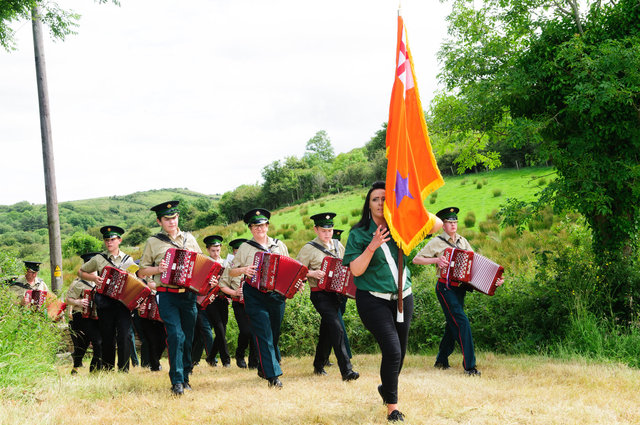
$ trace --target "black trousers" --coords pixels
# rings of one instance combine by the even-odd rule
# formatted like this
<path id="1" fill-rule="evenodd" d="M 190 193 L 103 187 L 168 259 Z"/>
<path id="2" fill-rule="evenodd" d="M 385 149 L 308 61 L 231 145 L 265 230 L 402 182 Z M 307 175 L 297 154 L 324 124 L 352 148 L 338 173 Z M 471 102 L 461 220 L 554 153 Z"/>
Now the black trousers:
<path id="1" fill-rule="evenodd" d="M 382 392 L 385 403 L 394 404 L 398 402 L 398 379 L 406 352 L 409 330 L 413 312 L 413 295 L 406 296 L 403 300 L 404 322 L 397 322 L 397 300 L 386 300 L 372 295 L 367 291 L 363 291 L 358 289 L 356 293 L 356 306 L 360 317 L 365 327 L 372 333 L 380 348 L 382 355 L 380 373 L 382 384 Z"/>
<path id="2" fill-rule="evenodd" d="M 131 312 L 119 301 L 108 298 L 107 306 L 98 307 L 99 325 L 102 338 L 102 367 L 107 370 L 113 370 L 115 365 L 116 347 L 117 345 L 118 367 L 119 371 L 129 371 L 130 349 L 129 334 L 131 326 Z"/>
<path id="3" fill-rule="evenodd" d="M 252 337 L 250 324 L 244 308 L 244 304 L 237 301 L 233 301 L 232 306 L 239 331 L 235 356 L 236 359 L 244 359 L 245 354 L 247 347 L 249 347 L 248 368 L 257 368 L 259 363 L 258 354 L 256 349 L 255 342 Z"/>
<path id="4" fill-rule="evenodd" d="M 98 320 L 83 318 L 81 312 L 75 312 L 70 325 L 71 329 L 71 336 L 74 347 L 72 355 L 73 363 L 73 368 L 81 367 L 84 356 L 91 343 L 93 350 L 93 355 L 90 367 L 90 371 L 94 371 L 101 368 L 102 364 L 102 341 L 100 333 Z"/>
<path id="5" fill-rule="evenodd" d="M 219 353 L 222 364 L 230 364 L 230 356 L 226 339 L 226 329 L 228 321 L 228 309 L 229 303 L 227 297 L 223 296 L 218 296 L 214 301 L 207 306 L 206 310 L 208 318 L 215 335 L 212 351 L 208 353 L 207 360 L 210 363 L 215 361 L 215 357 Z"/>
<path id="6" fill-rule="evenodd" d="M 321 321 L 317 346 L 313 365 L 316 370 L 322 369 L 332 347 L 333 348 L 342 376 L 344 376 L 352 370 L 349 354 L 346 348 L 345 339 L 345 335 L 341 321 L 341 311 L 340 313 L 341 301 L 337 293 L 333 292 L 317 291 L 312 291 L 310 297 L 311 301 L 321 317 Z"/>
<path id="7" fill-rule="evenodd" d="M 152 371 L 156 371 L 160 370 L 160 360 L 166 347 L 166 340 L 167 336 L 163 322 L 142 318 L 140 318 L 139 321 L 144 339 L 147 345 L 148 358 L 149 366 Z"/>

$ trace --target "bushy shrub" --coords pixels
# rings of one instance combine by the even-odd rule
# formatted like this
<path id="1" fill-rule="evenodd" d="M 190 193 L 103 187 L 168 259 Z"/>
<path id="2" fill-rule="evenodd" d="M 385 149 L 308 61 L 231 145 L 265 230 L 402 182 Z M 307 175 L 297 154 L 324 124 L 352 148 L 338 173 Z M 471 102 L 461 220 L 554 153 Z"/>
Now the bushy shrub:
<path id="1" fill-rule="evenodd" d="M 0 352 L 0 385 L 5 395 L 17 397 L 31 397 L 31 393 L 38 384 L 46 377 L 55 375 L 57 354 L 62 345 L 62 331 L 48 317 L 45 312 L 41 310 L 37 311 L 17 305 L 15 301 L 15 295 L 9 291 L 7 285 L 0 285 Z M 13 272 L 17 261 L 0 254 L 0 262 L 3 266 L 0 276 L 0 282 L 9 277 L 4 271 L 10 268 Z"/>
<path id="2" fill-rule="evenodd" d="M 343 224 L 347 224 L 349 220 L 349 217 L 345 215 L 341 217 L 341 223 Z"/>
<path id="3" fill-rule="evenodd" d="M 123 236 L 123 244 L 130 246 L 136 246 L 140 244 L 144 243 L 151 234 L 151 230 L 145 226 L 134 226 L 126 232 Z"/>
<path id="4" fill-rule="evenodd" d="M 309 209 L 308 206 L 303 206 L 305 207 L 301 207 L 299 211 L 299 214 L 304 217 L 305 216 L 309 215 L 308 214 Z"/>
<path id="5" fill-rule="evenodd" d="M 80 232 L 75 232 L 62 246 L 63 256 L 66 258 L 76 255 L 80 255 L 89 252 L 95 252 L 102 251 L 103 246 L 103 242 L 88 234 Z"/>
<path id="6" fill-rule="evenodd" d="M 487 234 L 490 232 L 494 232 L 498 233 L 499 231 L 499 226 L 497 222 L 491 220 L 487 220 L 479 223 L 479 230 L 483 233 Z"/>
<path id="7" fill-rule="evenodd" d="M 495 189 L 493 189 L 493 197 L 500 197 L 502 193 L 502 190 L 497 188 Z"/>
<path id="8" fill-rule="evenodd" d="M 464 224 L 466 228 L 470 228 L 475 226 L 476 221 L 476 217 L 474 212 L 473 211 L 469 211 L 466 215 L 464 219 Z"/>
<path id="9" fill-rule="evenodd" d="M 352 209 L 350 213 L 352 217 L 357 217 L 361 216 L 362 212 L 362 209 L 358 208 L 354 209 Z"/>

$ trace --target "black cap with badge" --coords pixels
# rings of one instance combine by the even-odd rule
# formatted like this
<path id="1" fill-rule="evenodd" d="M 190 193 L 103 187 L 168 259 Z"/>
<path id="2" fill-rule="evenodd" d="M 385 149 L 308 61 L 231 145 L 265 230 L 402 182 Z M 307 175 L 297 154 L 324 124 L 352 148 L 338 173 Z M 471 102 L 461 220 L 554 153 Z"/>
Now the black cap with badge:
<path id="1" fill-rule="evenodd" d="M 172 218 L 178 215 L 179 211 L 177 207 L 180 201 L 174 200 L 172 201 L 164 202 L 157 205 L 151 208 L 152 211 L 156 212 L 157 218 L 165 217 Z"/>
<path id="2" fill-rule="evenodd" d="M 110 239 L 118 237 L 118 238 L 121 237 L 124 232 L 125 232 L 123 228 L 116 226 L 104 226 L 100 229 L 100 233 L 103 235 L 103 239 Z"/>
<path id="3" fill-rule="evenodd" d="M 38 272 L 40 268 L 41 262 L 28 261 L 24 261 L 24 266 L 25 264 L 26 269 L 34 272 Z"/>
<path id="4" fill-rule="evenodd" d="M 337 213 L 329 212 L 322 213 L 316 214 L 310 217 L 314 222 L 315 227 L 329 228 L 333 228 L 334 225 L 333 220 Z"/>
<path id="5" fill-rule="evenodd" d="M 341 235 L 344 231 L 345 230 L 339 229 L 334 229 L 333 232 L 333 239 L 340 241 Z"/>
<path id="6" fill-rule="evenodd" d="M 269 223 L 269 219 L 271 214 L 268 210 L 260 208 L 256 208 L 246 212 L 243 218 L 244 222 L 250 226 L 251 225 L 256 224 Z"/>
<path id="7" fill-rule="evenodd" d="M 460 208 L 454 207 L 447 207 L 437 212 L 436 215 L 439 218 L 444 222 L 445 221 L 456 222 L 458 221 L 457 213 L 458 215 L 459 209 Z"/>
<path id="8" fill-rule="evenodd" d="M 239 249 L 240 245 L 241 245 L 248 240 L 244 238 L 238 238 L 233 240 L 228 244 L 230 245 L 232 249 L 236 250 Z"/>
<path id="9" fill-rule="evenodd" d="M 203 239 L 203 241 L 208 249 L 209 246 L 216 246 L 221 245 L 221 244 L 223 240 L 222 236 L 218 235 L 209 235 Z"/>

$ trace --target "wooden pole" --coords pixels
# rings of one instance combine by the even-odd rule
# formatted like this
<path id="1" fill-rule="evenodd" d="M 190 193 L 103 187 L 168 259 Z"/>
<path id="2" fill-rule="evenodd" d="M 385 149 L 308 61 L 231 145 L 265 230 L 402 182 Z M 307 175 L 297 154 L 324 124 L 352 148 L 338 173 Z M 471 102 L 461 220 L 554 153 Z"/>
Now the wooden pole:
<path id="1" fill-rule="evenodd" d="M 404 322 L 403 305 L 403 271 L 404 267 L 403 262 L 403 253 L 402 249 L 398 247 L 398 300 L 397 304 L 398 308 L 397 315 L 397 322 Z"/>
<path id="2" fill-rule="evenodd" d="M 60 228 L 54 163 L 51 132 L 47 82 L 42 29 L 40 18 L 41 13 L 38 4 L 32 10 L 32 21 L 36 72 L 39 106 L 45 184 L 49 239 L 51 274 L 51 288 L 57 294 L 62 289 L 62 258 Z"/>

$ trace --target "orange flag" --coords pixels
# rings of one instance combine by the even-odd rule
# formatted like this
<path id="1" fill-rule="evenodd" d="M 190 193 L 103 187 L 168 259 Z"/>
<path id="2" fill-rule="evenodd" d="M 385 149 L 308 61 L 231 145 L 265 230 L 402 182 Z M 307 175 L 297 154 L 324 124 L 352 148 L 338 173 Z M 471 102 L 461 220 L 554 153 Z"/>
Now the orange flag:
<path id="1" fill-rule="evenodd" d="M 406 255 L 429 233 L 435 222 L 435 216 L 428 213 L 424 206 L 424 199 L 444 183 L 431 148 L 427 128 L 415 78 L 413 63 L 402 18 L 399 14 L 398 19 L 398 28 L 396 61 L 397 65 L 390 106 L 389 118 L 386 136 L 386 155 L 388 160 L 384 212 L 391 235 Z"/>

